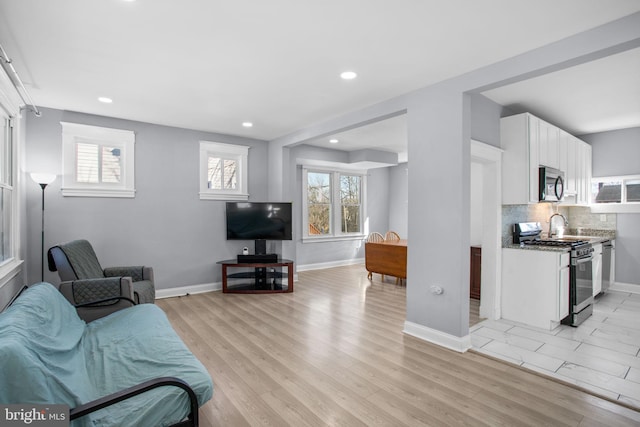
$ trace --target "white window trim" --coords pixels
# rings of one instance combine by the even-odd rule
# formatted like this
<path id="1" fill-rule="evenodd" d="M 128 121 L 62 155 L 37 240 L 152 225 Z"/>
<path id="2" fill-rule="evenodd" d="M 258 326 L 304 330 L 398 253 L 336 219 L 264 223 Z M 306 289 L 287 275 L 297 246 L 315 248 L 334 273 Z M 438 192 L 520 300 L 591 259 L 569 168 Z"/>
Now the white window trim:
<path id="1" fill-rule="evenodd" d="M 60 122 L 62 126 L 63 154 L 62 171 L 62 196 L 81 197 L 102 197 L 135 198 L 135 135 L 133 131 L 101 127 L 74 123 Z M 75 156 L 75 145 L 78 138 L 92 140 L 102 144 L 117 147 L 122 151 L 122 178 L 120 183 L 80 183 L 76 181 L 75 174 L 76 161 Z"/>
<path id="2" fill-rule="evenodd" d="M 640 174 L 638 175 L 608 176 L 606 177 L 593 177 L 591 181 L 592 184 L 605 181 L 621 181 L 621 202 L 601 203 L 595 203 L 592 200 L 590 206 L 592 213 L 640 213 L 640 202 L 626 202 L 626 187 L 624 184 L 625 181 L 634 180 L 640 180 Z"/>
<path id="3" fill-rule="evenodd" d="M 245 201 L 249 199 L 248 188 L 248 152 L 250 147 L 246 146 L 206 141 L 200 141 L 200 164 L 199 173 L 200 187 L 199 196 L 201 200 L 218 200 Z M 237 178 L 237 188 L 232 190 L 226 189 L 212 189 L 208 188 L 208 159 L 210 155 L 216 155 L 227 158 L 232 158 L 236 160 L 238 165 Z"/>
<path id="4" fill-rule="evenodd" d="M 367 172 L 359 170 L 349 170 L 327 169 L 311 168 L 303 167 L 302 194 L 302 209 L 303 223 L 302 242 L 306 243 L 357 240 L 361 240 L 366 236 L 365 227 L 365 223 L 367 216 L 366 185 L 367 187 Z M 331 226 L 332 234 L 321 236 L 312 236 L 308 234 L 308 203 L 307 176 L 309 172 L 326 173 L 331 174 L 331 183 L 332 187 L 331 200 L 332 211 Z M 360 222 L 361 231 L 356 233 L 342 233 L 338 227 L 341 219 L 339 206 L 340 196 L 339 177 L 342 175 L 357 175 L 361 177 L 361 203 Z"/>
<path id="5" fill-rule="evenodd" d="M 20 122 L 22 118 L 20 111 L 20 99 L 15 87 L 10 79 L 0 66 L 0 110 L 9 117 L 12 123 L 12 187 L 12 197 L 10 217 L 10 229 L 4 231 L 10 233 L 10 244 L 11 256 L 0 263 L 0 288 L 19 274 L 23 268 L 23 260 L 19 258 L 21 250 L 19 230 L 21 229 L 22 208 L 19 202 L 23 185 L 21 178 L 25 174 L 18 174 L 19 166 L 21 164 L 20 133 Z"/>

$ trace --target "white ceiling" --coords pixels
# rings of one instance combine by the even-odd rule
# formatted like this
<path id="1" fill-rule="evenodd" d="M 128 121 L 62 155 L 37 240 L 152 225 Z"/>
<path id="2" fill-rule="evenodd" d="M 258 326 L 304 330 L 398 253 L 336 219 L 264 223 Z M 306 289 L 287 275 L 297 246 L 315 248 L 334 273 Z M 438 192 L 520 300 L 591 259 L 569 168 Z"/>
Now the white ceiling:
<path id="1" fill-rule="evenodd" d="M 0 40 L 37 105 L 41 106 L 267 140 L 507 58 L 639 11 L 638 0 L 530 0 L 396 0 L 327 0 L 316 2 L 293 0 L 220 0 L 139 0 L 131 2 L 120 0 L 19 0 L 0 0 Z M 525 108 L 576 134 L 640 125 L 638 55 L 637 50 L 487 93 L 488 97 L 515 109 Z M 400 152 L 407 135 L 395 136 L 381 123 L 368 130 L 354 130 L 338 136 L 342 143 L 328 147 L 346 149 L 375 148 Z M 355 70 L 360 77 L 350 82 L 339 79 L 340 71 Z M 99 104 L 98 96 L 113 97 L 113 104 Z M 242 128 L 242 121 L 253 121 L 254 128 Z M 399 126 L 403 119 L 395 118 L 389 126 Z"/>
<path id="2" fill-rule="evenodd" d="M 575 135 L 579 135 L 611 130 L 640 126 L 640 49 L 634 49 L 629 51 L 518 83 L 489 91 L 483 94 L 487 97 L 517 113 L 528 111 L 550 122 Z"/>

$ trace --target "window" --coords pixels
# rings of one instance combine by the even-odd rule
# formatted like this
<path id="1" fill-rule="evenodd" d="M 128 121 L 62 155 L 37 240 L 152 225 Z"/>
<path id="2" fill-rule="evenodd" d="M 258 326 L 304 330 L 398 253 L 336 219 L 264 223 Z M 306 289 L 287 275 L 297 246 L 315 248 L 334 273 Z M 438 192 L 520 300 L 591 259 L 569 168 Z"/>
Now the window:
<path id="1" fill-rule="evenodd" d="M 363 226 L 362 219 L 364 215 L 363 191 L 365 183 L 365 175 L 357 173 L 346 173 L 334 171 L 322 171 L 303 169 L 303 190 L 304 210 L 303 217 L 304 237 L 311 239 L 350 237 L 360 237 L 363 233 Z"/>
<path id="2" fill-rule="evenodd" d="M 200 199 L 205 200 L 248 200 L 248 193 L 247 188 L 248 184 L 247 171 L 248 153 L 249 147 L 229 144 L 204 141 L 200 141 Z"/>
<path id="3" fill-rule="evenodd" d="M 640 175 L 626 175 L 628 176 L 592 178 L 592 182 L 591 191 L 592 211 L 599 212 L 640 212 Z"/>
<path id="4" fill-rule="evenodd" d="M 2 131 L 0 142 L 0 246 L 0 264 L 13 257 L 12 250 L 12 242 L 13 232 L 12 228 L 13 218 L 13 198 L 14 194 L 13 181 L 13 128 L 11 119 L 0 110 L 0 116 Z"/>
<path id="5" fill-rule="evenodd" d="M 106 197 L 135 197 L 134 174 L 135 159 L 134 154 L 135 135 L 132 131 L 61 122 L 63 130 L 63 164 L 62 195 L 67 196 Z"/>
<path id="6" fill-rule="evenodd" d="M 20 152 L 17 148 L 18 142 L 17 135 L 21 124 L 20 105 L 22 105 L 19 94 L 13 83 L 0 66 L 0 288 L 22 271 L 23 260 L 19 259 L 21 252 L 20 226 L 21 210 L 21 187 L 17 182 L 17 175 L 19 171 L 20 159 Z"/>

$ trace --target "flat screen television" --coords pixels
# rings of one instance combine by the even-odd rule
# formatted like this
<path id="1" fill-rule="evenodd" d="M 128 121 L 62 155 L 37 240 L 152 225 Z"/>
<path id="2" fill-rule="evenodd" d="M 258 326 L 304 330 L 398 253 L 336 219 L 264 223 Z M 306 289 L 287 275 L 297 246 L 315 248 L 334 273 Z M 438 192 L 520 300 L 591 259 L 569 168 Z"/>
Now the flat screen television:
<path id="1" fill-rule="evenodd" d="M 227 240 L 292 240 L 292 203 L 254 202 L 226 202 L 226 218 Z"/>

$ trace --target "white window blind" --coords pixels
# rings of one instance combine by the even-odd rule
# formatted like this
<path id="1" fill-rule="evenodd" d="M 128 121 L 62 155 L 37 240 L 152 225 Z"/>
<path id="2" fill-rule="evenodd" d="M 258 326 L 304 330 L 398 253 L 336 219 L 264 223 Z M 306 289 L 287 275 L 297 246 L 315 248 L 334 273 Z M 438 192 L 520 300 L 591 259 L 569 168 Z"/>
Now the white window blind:
<path id="1" fill-rule="evenodd" d="M 248 200 L 248 153 L 249 147 L 208 141 L 200 141 L 200 199 L 207 200 Z"/>
<path id="2" fill-rule="evenodd" d="M 63 122 L 63 186 L 62 191 L 65 196 L 112 197 L 134 197 L 135 193 L 134 179 L 135 157 L 134 147 L 135 139 L 134 133 L 130 131 L 77 124 Z"/>

